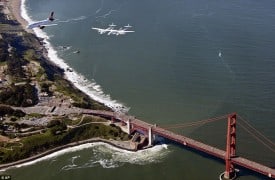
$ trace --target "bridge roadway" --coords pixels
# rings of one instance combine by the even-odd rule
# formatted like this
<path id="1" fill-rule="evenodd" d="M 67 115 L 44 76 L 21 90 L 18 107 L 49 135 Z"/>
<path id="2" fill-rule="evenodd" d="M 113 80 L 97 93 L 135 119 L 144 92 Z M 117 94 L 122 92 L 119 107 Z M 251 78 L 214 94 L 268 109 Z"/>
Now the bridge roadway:
<path id="1" fill-rule="evenodd" d="M 160 127 L 157 127 L 151 124 L 147 123 L 132 116 L 128 116 L 124 114 L 122 114 L 111 112 L 101 111 L 87 110 L 82 113 L 106 117 L 111 119 L 113 118 L 119 121 L 124 121 L 122 122 L 126 123 L 130 120 L 131 124 L 135 129 L 139 129 L 144 131 L 147 132 L 151 127 L 152 129 L 152 133 L 163 137 L 181 144 L 188 147 L 195 149 L 218 158 L 221 159 L 225 159 L 225 156 L 226 152 L 217 148 L 213 147 L 192 139 L 175 133 L 167 130 Z M 271 178 L 275 178 L 275 169 L 273 169 L 245 158 L 240 157 L 236 156 L 236 157 L 231 158 L 232 163 L 251 170 L 262 174 Z"/>

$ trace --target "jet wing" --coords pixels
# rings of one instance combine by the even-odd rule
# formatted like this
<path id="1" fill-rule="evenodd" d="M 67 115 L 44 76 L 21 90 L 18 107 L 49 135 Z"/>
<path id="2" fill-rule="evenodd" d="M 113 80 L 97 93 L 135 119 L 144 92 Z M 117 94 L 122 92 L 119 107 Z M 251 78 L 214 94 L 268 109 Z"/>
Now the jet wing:
<path id="1" fill-rule="evenodd" d="M 59 24 L 46 24 L 37 26 L 38 27 L 41 29 L 44 29 L 45 27 L 58 25 Z"/>
<path id="2" fill-rule="evenodd" d="M 102 30 L 100 28 L 96 28 L 92 27 L 91 29 L 96 30 Z"/>
<path id="3" fill-rule="evenodd" d="M 47 25 L 42 25 L 46 27 L 51 26 L 55 26 L 59 24 L 49 24 Z"/>

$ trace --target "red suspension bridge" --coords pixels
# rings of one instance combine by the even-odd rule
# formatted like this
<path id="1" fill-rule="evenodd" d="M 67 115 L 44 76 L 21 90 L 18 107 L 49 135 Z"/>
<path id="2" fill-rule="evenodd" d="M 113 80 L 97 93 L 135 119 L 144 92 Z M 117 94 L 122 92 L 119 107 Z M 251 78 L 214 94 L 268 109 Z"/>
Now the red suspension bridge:
<path id="1" fill-rule="evenodd" d="M 243 167 L 261 174 L 271 178 L 275 178 L 275 169 L 242 157 L 236 155 L 236 130 L 237 124 L 263 145 L 267 148 L 274 153 L 275 151 L 275 143 L 270 140 L 252 126 L 243 118 L 235 113 L 227 115 L 204 120 L 193 122 L 181 124 L 168 125 L 161 127 L 147 123 L 132 116 L 111 112 L 101 111 L 87 110 L 82 113 L 105 117 L 110 119 L 113 121 L 120 121 L 127 124 L 128 133 L 130 134 L 136 131 L 142 131 L 146 133 L 148 137 L 149 145 L 152 145 L 154 140 L 152 135 L 158 135 L 188 147 L 205 153 L 220 159 L 225 160 L 225 171 L 220 177 L 220 179 L 233 179 L 236 177 L 235 166 L 236 165 Z M 226 150 L 222 150 L 176 133 L 172 132 L 171 129 L 184 128 L 208 123 L 221 120 L 227 118 L 227 131 Z M 238 118 L 238 124 L 237 121 L 237 116 Z"/>

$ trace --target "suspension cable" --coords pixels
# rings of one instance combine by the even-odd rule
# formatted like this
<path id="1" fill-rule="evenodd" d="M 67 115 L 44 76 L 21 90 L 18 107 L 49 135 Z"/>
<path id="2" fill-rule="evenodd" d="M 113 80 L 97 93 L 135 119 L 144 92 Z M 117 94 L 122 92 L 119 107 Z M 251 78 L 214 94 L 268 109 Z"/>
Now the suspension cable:
<path id="1" fill-rule="evenodd" d="M 273 152 L 275 152 L 275 149 L 274 149 L 267 144 L 263 141 L 257 136 L 243 125 L 239 122 L 238 125 L 240 125 L 240 127 L 241 127 L 245 130 L 252 136 L 261 143 Z"/>
<path id="2" fill-rule="evenodd" d="M 273 142 L 264 135 L 250 124 L 249 125 L 248 121 L 243 118 L 238 114 L 238 116 L 240 119 L 241 120 L 246 124 L 257 133 L 268 142 L 274 146 L 275 146 L 275 143 Z"/>
<path id="3" fill-rule="evenodd" d="M 172 125 L 160 126 L 166 129 L 170 129 L 181 128 L 193 126 L 199 125 L 207 123 L 216 121 L 221 120 L 227 117 L 229 115 L 223 115 L 225 116 L 221 116 L 213 118 L 202 120 L 194 122 L 187 123 L 175 124 Z"/>

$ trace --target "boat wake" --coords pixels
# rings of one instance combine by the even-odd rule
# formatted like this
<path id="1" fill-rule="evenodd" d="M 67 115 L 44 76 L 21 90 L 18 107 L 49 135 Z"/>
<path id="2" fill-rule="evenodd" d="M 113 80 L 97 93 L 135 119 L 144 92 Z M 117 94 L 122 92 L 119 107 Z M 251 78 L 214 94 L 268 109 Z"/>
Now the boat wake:
<path id="1" fill-rule="evenodd" d="M 219 51 L 218 56 L 220 60 L 225 67 L 229 72 L 229 73 L 233 75 L 233 79 L 235 79 L 235 74 L 230 66 L 224 59 L 221 51 Z"/>
<path id="2" fill-rule="evenodd" d="M 100 8 L 97 9 L 95 13 L 96 14 L 97 14 L 102 10 L 104 2 L 104 0 L 101 0 L 101 3 Z"/>

